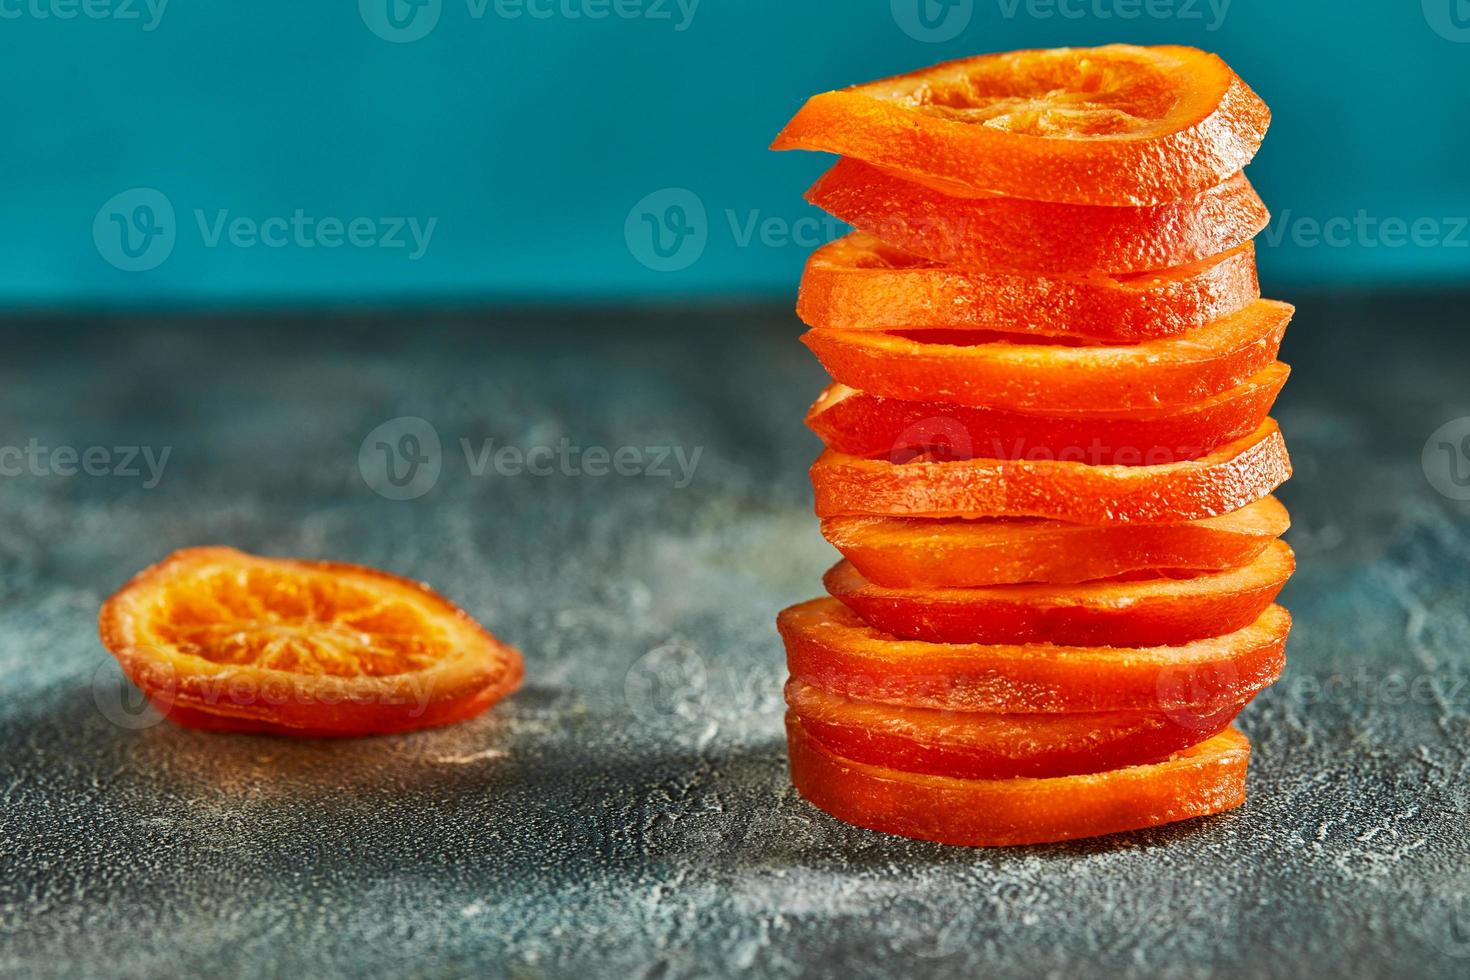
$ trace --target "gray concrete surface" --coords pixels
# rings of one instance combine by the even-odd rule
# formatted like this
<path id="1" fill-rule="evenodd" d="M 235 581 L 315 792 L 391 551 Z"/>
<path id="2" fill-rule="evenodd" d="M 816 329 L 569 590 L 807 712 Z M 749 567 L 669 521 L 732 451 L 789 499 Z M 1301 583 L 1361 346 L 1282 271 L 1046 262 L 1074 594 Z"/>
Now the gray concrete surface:
<path id="1" fill-rule="evenodd" d="M 805 468 L 817 449 L 799 417 L 822 380 L 787 313 L 740 311 L 551 317 L 467 315 L 14 322 L 6 328 L 0 446 L 170 448 L 157 486 L 110 455 L 109 475 L 66 475 L 65 457 L 0 481 L 0 975 L 48 977 L 605 977 L 1470 976 L 1470 671 L 1470 507 L 1433 489 L 1420 452 L 1438 425 L 1470 414 L 1465 297 L 1305 297 L 1283 354 L 1297 369 L 1278 410 L 1299 474 L 1286 492 L 1301 570 L 1282 598 L 1297 616 L 1287 675 L 1243 716 L 1255 746 L 1248 805 L 1225 817 L 1083 843 L 1002 851 L 949 849 L 848 828 L 803 803 L 788 786 L 780 731 L 782 655 L 771 621 L 781 605 L 815 594 L 831 557 L 810 514 Z M 94 635 L 97 604 L 135 570 L 176 547 L 214 541 L 255 551 L 366 562 L 431 582 L 527 653 L 527 687 L 487 716 L 454 729 L 344 744 L 206 735 L 156 723 L 131 700 Z M 662 447 L 701 452 L 687 487 L 672 475 L 593 476 L 583 460 L 549 476 L 474 470 L 489 438 L 499 446 L 638 447 L 644 467 Z M 371 490 L 358 451 L 373 428 L 406 415 L 428 420 L 441 442 L 439 476 L 421 497 L 395 502 Z M 1433 479 L 1456 493 L 1449 452 Z"/>

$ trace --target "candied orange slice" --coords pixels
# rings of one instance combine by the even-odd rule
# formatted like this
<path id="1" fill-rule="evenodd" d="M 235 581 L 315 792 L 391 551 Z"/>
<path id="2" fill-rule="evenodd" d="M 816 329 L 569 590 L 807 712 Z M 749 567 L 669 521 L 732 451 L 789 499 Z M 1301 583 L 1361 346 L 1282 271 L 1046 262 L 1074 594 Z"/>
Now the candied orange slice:
<path id="1" fill-rule="evenodd" d="M 968 58 L 810 98 L 777 138 L 772 148 L 828 151 L 880 165 L 957 193 L 988 193 L 1046 201 L 1117 206 L 1155 204 L 1175 200 L 1214 185 L 1242 169 L 1260 148 L 1271 118 L 1266 106 L 1220 57 L 1188 47 L 1115 46 L 1021 51 Z"/>
<path id="2" fill-rule="evenodd" d="M 969 329 L 1011 333 L 1082 337 L 1107 342 L 1129 343 L 1175 335 L 1244 309 L 1260 296 L 1253 243 L 1249 242 L 1221 254 L 1194 263 L 1156 272 L 1114 276 L 1096 272 L 1072 275 L 1020 274 L 999 269 L 972 269 L 948 266 L 892 248 L 867 233 L 855 232 L 816 250 L 808 261 L 801 282 L 797 313 L 811 327 L 847 330 Z"/>
<path id="3" fill-rule="evenodd" d="M 786 703 L 812 737 L 836 754 L 861 763 L 906 771 L 968 779 L 1040 778 L 1081 774 L 1159 761 L 1225 729 L 1245 705 L 1229 703 L 1206 716 L 1164 711 L 1134 711 L 1032 714 L 961 712 L 858 701 L 794 679 L 785 686 Z"/>
<path id="4" fill-rule="evenodd" d="M 808 190 L 806 200 L 893 247 L 938 262 L 965 268 L 1034 270 L 1053 275 L 1130 274 L 1185 265 L 1237 248 L 1265 229 L 1270 213 L 1242 173 L 1192 196 L 1149 207 L 1110 207 L 1060 204 L 999 197 L 954 197 L 855 160 L 843 159 Z"/>
<path id="5" fill-rule="evenodd" d="M 139 574 L 101 607 L 100 636 L 130 679 L 172 720 L 199 727 L 310 736 L 345 736 L 387 733 L 448 724 L 476 715 L 519 686 L 523 671 L 522 657 L 429 587 L 371 568 L 341 563 L 255 557 L 227 547 L 181 549 Z"/>
<path id="6" fill-rule="evenodd" d="M 938 462 L 918 460 L 899 464 L 824 451 L 811 468 L 818 516 L 1005 517 L 1038 517 L 1096 525 L 1119 523 L 1170 524 L 1227 514 L 1269 494 L 1290 476 L 1290 461 L 1277 423 L 1268 418 L 1257 430 L 1198 459 L 1161 465 L 1127 466 L 1044 460 L 1004 460 L 978 459 Z"/>
<path id="7" fill-rule="evenodd" d="M 1250 747 L 1244 735 L 1232 728 L 1161 761 L 1088 774 L 1041 778 L 963 779 L 903 771 L 846 759 L 813 737 L 796 715 L 788 713 L 786 720 L 792 782 L 805 799 L 839 820 L 872 830 L 946 844 L 976 846 L 1011 846 L 1079 839 L 1150 827 L 1223 812 L 1243 804 Z"/>
<path id="8" fill-rule="evenodd" d="M 1242 704 L 1276 680 L 1284 666 L 1290 616 L 1280 605 L 1268 606 L 1254 622 L 1236 632 L 1176 645 L 1128 648 L 1048 644 L 948 644 L 899 639 L 875 629 L 836 599 L 825 597 L 789 607 L 779 614 L 777 624 L 785 645 L 789 673 L 796 679 L 857 700 L 967 712 L 1026 714 L 1078 712 L 1165 711 L 1189 717 L 1207 717 L 1229 705 Z"/>
<path id="9" fill-rule="evenodd" d="M 1019 644 L 1052 643 L 1080 646 L 1143 647 L 1177 644 L 1233 632 L 1252 623 L 1275 598 L 1295 569 L 1292 550 L 1280 540 L 1271 543 L 1248 565 L 1207 573 L 1158 572 L 1147 576 L 1069 585 L 1031 584 L 939 589 L 891 588 L 870 583 L 846 560 L 835 565 L 823 579 L 829 593 L 844 603 L 872 627 L 899 638 L 938 643 Z"/>
<path id="10" fill-rule="evenodd" d="M 1122 413 L 1079 413 L 1036 415 L 997 409 L 880 397 L 839 384 L 828 386 L 810 409 L 805 420 L 827 447 L 846 454 L 903 461 L 925 452 L 944 459 L 987 458 L 1068 460 L 1098 464 L 1157 464 L 1197 458 L 1256 429 L 1267 416 L 1289 374 L 1288 366 L 1277 361 L 1230 389 L 1200 401 L 1156 410 L 1135 410 Z"/>
<path id="11" fill-rule="evenodd" d="M 1261 299 L 1240 312 L 1181 335 L 1127 346 L 1087 346 L 1040 342 L 1010 343 L 990 334 L 950 336 L 936 330 L 907 334 L 873 331 L 809 330 L 800 337 L 837 382 L 870 394 L 914 401 L 936 401 L 1043 414 L 1148 410 L 1202 400 L 1238 385 L 1273 362 L 1294 310 L 1290 304 Z"/>
<path id="12" fill-rule="evenodd" d="M 833 517 L 822 520 L 822 533 L 867 580 L 892 588 L 939 589 L 1030 583 L 1072 584 L 1139 572 L 1169 569 L 1211 571 L 1249 564 L 1290 527 L 1286 509 L 1275 497 L 1266 497 L 1229 514 L 1178 524 L 1093 526 L 1040 519 L 947 519 L 867 517 Z"/>

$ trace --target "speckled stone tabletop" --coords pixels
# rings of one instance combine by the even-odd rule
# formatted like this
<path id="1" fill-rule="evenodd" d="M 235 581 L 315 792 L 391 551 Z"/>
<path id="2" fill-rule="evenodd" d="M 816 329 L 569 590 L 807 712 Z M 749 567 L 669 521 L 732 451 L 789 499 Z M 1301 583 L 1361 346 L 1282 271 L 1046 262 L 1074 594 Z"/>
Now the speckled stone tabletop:
<path id="1" fill-rule="evenodd" d="M 1227 816 L 1076 844 L 997 851 L 951 849 L 848 828 L 803 803 L 788 786 L 781 729 L 782 652 L 772 624 L 779 607 L 814 594 L 833 555 L 818 535 L 804 472 L 817 447 L 799 419 L 822 381 L 789 313 L 757 310 L 570 316 L 451 314 L 393 317 L 42 319 L 8 324 L 0 385 L 0 975 L 72 977 L 567 977 L 1454 976 L 1470 976 L 1470 502 L 1470 421 L 1468 297 L 1307 296 L 1282 354 L 1296 369 L 1278 410 L 1298 472 L 1284 492 L 1301 569 L 1282 597 L 1297 617 L 1286 676 L 1242 717 L 1255 746 L 1247 805 Z M 202 543 L 368 563 L 431 582 L 527 654 L 527 686 L 486 716 L 453 729 L 333 744 L 195 733 L 158 721 L 121 682 L 94 633 L 98 603 L 137 569 L 176 547 Z"/>

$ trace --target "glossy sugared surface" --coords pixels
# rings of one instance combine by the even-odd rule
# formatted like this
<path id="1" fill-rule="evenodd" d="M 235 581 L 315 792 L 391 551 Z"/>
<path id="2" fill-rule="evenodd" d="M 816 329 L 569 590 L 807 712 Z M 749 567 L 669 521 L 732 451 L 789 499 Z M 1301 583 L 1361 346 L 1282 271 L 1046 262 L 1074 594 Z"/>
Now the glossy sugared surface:
<path id="1" fill-rule="evenodd" d="M 1286 510 L 1274 497 L 1267 497 L 1225 515 L 1190 522 L 1160 525 L 1086 525 L 1037 518 L 963 519 L 883 517 L 833 517 L 822 520 L 822 534 L 870 581 L 897 588 L 955 588 L 1035 582 L 1076 583 L 1150 570 L 1214 570 L 1248 564 L 1291 525 Z"/>
<path id="2" fill-rule="evenodd" d="M 921 331 L 904 332 L 809 330 L 801 338 L 837 382 L 873 395 L 916 401 L 934 401 L 1045 414 L 1049 413 L 1150 411 L 1197 402 L 1236 386 L 1273 363 L 1295 308 L 1279 301 L 1258 300 L 1246 309 L 1182 335 L 1129 345 L 1093 346 L 985 333 Z"/>
<path id="3" fill-rule="evenodd" d="M 921 458 L 902 463 L 848 456 L 827 449 L 811 466 L 817 516 L 998 517 L 1039 517 L 1095 525 L 1119 523 L 1169 524 L 1223 515 L 1265 497 L 1290 477 L 1291 465 L 1277 422 L 1269 418 L 1253 432 L 1198 459 L 1158 465 L 1095 465 L 1075 461 L 978 459 L 932 462 Z"/>
<path id="4" fill-rule="evenodd" d="M 1085 646 L 1160 646 L 1227 634 L 1250 625 L 1275 598 L 1296 567 L 1292 552 L 1284 542 L 1276 541 L 1246 565 L 1212 572 L 1165 570 L 1135 573 L 1121 578 L 1078 584 L 1031 584 L 941 589 L 893 588 L 872 584 L 846 560 L 833 567 L 823 579 L 827 590 L 876 629 L 899 638 L 942 643 L 1050 643 Z"/>
<path id="5" fill-rule="evenodd" d="M 1001 409 L 881 397 L 838 384 L 829 385 L 807 412 L 806 423 L 829 448 L 846 454 L 903 461 L 922 451 L 957 459 L 976 457 L 1069 460 L 1094 464 L 1142 465 L 1197 458 L 1256 429 L 1267 416 L 1290 372 L 1286 365 L 1277 361 L 1234 387 L 1200 401 L 1162 409 L 1040 415 Z"/>
<path id="6" fill-rule="evenodd" d="M 1177 201 L 1145 207 L 1109 207 L 1061 204 L 1005 197 L 956 197 L 852 159 L 841 159 L 807 191 L 807 200 L 856 228 L 906 252 L 949 265 L 987 269 L 1029 270 L 1047 275 L 1131 274 L 1192 264 L 1240 247 L 1267 226 L 1270 213 L 1243 173 Z"/>
<path id="7" fill-rule="evenodd" d="M 1142 648 L 1067 646 L 1043 643 L 1008 644 L 938 643 L 896 639 L 873 628 L 836 599 L 821 597 L 786 608 L 777 618 L 792 678 L 861 700 L 962 711 L 1001 713 L 1074 712 L 1133 710 L 1210 710 L 1249 699 L 1280 676 L 1291 618 L 1281 606 L 1269 606 L 1255 622 L 1231 634 L 1176 645 Z"/>
<path id="8" fill-rule="evenodd" d="M 773 148 L 822 150 L 866 160 L 955 191 L 992 193 L 1043 200 L 1100 205 L 1139 205 L 1170 201 L 1218 183 L 1247 164 L 1261 144 L 1270 121 L 1268 108 L 1220 57 L 1192 48 L 1113 45 L 1106 47 L 1007 52 L 963 59 L 812 97 L 777 137 Z"/>
<path id="9" fill-rule="evenodd" d="M 1067 275 L 949 266 L 900 251 L 867 234 L 856 231 L 815 251 L 808 261 L 801 282 L 797 309 L 804 322 L 813 327 L 858 330 L 962 329 L 1083 337 L 1099 341 L 1130 342 L 1177 334 L 1240 310 L 1260 296 L 1252 242 L 1189 265 L 1148 273 L 1114 276 L 1095 272 Z"/>
<path id="10" fill-rule="evenodd" d="M 1157 763 L 1091 774 L 1048 778 L 964 779 L 913 773 L 859 763 L 838 755 L 808 732 L 794 715 L 787 718 L 793 784 L 806 799 L 844 821 L 893 834 L 943 843 L 974 846 L 1007 846 L 1064 841 L 1144 828 L 1223 812 L 1245 803 L 1245 780 L 1250 751 L 1246 737 L 1232 729 Z"/>

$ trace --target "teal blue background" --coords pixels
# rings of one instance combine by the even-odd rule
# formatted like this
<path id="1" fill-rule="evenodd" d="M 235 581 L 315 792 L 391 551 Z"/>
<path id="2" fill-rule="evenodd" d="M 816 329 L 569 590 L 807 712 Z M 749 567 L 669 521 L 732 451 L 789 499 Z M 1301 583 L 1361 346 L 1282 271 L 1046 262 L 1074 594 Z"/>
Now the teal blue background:
<path id="1" fill-rule="evenodd" d="M 1470 271 L 1470 231 L 1457 247 L 1354 242 L 1347 247 L 1304 247 L 1281 218 L 1450 219 L 1470 213 L 1470 45 L 1444 37 L 1470 21 L 1466 0 L 1234 0 L 1215 31 L 1208 0 L 1190 4 L 1202 17 L 1100 19 L 1089 0 L 1070 0 L 1083 17 L 1006 15 L 1009 0 L 976 0 L 965 32 L 943 44 L 917 41 L 900 30 L 889 0 L 700 0 L 687 24 L 672 0 L 668 18 L 498 16 L 493 3 L 476 19 L 467 0 L 444 0 L 437 26 L 419 41 L 391 44 L 369 30 L 356 0 L 170 1 L 152 30 L 144 0 L 123 0 L 140 19 L 88 18 L 75 0 L 4 0 L 0 30 L 7 127 L 0 149 L 6 234 L 0 237 L 0 303 L 13 307 L 405 304 L 419 302 L 562 302 L 790 295 L 809 245 L 742 243 L 730 223 L 812 218 L 800 194 L 829 161 L 814 154 L 769 154 L 766 144 L 807 94 L 974 52 L 1119 40 L 1190 43 L 1220 52 L 1273 107 L 1275 124 L 1250 175 L 1276 214 L 1282 243 L 1260 249 L 1267 284 L 1464 284 Z M 317 218 L 413 216 L 438 223 L 422 259 L 390 248 L 205 247 L 192 210 L 262 219 L 301 210 Z M 148 271 L 124 272 L 103 259 L 91 232 L 101 205 L 135 186 L 160 190 L 177 210 L 177 242 L 165 262 Z M 630 207 L 668 186 L 689 189 L 707 209 L 706 248 L 687 268 L 661 273 L 641 264 L 623 233 Z M 585 15 L 600 0 L 553 0 Z"/>

